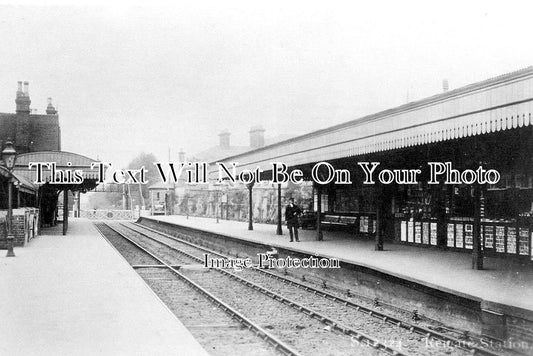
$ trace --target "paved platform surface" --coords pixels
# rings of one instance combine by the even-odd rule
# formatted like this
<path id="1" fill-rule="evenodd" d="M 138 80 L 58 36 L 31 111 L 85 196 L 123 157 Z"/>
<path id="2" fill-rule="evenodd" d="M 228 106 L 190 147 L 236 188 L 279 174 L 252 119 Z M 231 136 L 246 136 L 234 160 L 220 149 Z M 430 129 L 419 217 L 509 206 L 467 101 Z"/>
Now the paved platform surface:
<path id="1" fill-rule="evenodd" d="M 385 251 L 374 251 L 374 241 L 358 238 L 349 233 L 337 231 L 324 231 L 324 241 L 316 241 L 316 230 L 299 230 L 301 243 L 289 242 L 288 229 L 283 225 L 283 236 L 276 235 L 276 225 L 254 224 L 254 231 L 247 230 L 248 223 L 226 220 L 222 220 L 217 224 L 215 219 L 179 216 L 153 216 L 148 217 L 225 235 L 292 249 L 298 251 L 329 257 L 335 257 L 348 262 L 367 267 L 441 290 L 475 300 L 499 304 L 503 307 L 507 306 L 524 309 L 530 313 L 533 309 L 533 265 L 526 266 L 501 258 L 485 258 L 484 262 L 485 270 L 479 271 L 471 270 L 471 254 L 396 244 L 385 244 Z"/>
<path id="2" fill-rule="evenodd" d="M 72 219 L 69 223 L 69 231 L 67 237 L 60 234 L 61 224 L 56 228 L 43 230 L 43 235 L 33 239 L 25 248 L 15 248 L 16 258 L 5 258 L 5 250 L 0 250 L 0 355 L 52 355 L 56 356 L 67 355 L 208 355 L 181 323 L 165 306 L 110 244 L 99 234 L 90 221 L 82 219 Z"/>

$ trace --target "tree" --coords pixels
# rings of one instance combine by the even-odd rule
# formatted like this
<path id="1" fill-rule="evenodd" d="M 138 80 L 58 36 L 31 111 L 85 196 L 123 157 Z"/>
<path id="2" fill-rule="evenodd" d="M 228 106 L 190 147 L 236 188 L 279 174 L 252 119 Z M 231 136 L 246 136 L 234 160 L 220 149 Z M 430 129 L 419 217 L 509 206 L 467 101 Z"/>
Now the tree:
<path id="1" fill-rule="evenodd" d="M 139 203 L 146 206 L 145 202 L 149 200 L 149 194 L 148 187 L 160 181 L 159 173 L 153 163 L 158 161 L 154 154 L 142 152 L 136 157 L 128 164 L 127 168 L 132 169 L 139 169 L 142 167 L 144 167 L 146 171 L 146 179 L 148 183 L 146 184 L 131 185 L 130 187 L 132 196 L 138 196 L 140 200 Z"/>
<path id="2" fill-rule="evenodd" d="M 148 201 L 149 196 L 148 187 L 160 181 L 159 175 L 156 168 L 153 163 L 157 161 L 156 157 L 151 153 L 142 152 L 130 162 L 127 167 L 129 169 L 139 169 L 144 166 L 147 172 L 146 175 L 147 184 L 133 184 L 129 186 L 131 197 L 140 205 L 146 205 L 142 202 Z M 97 209 L 111 208 L 118 209 L 122 209 L 122 197 L 121 188 L 118 193 L 96 193 L 91 195 L 89 199 L 91 206 Z M 128 194 L 127 186 L 125 192 Z"/>
<path id="3" fill-rule="evenodd" d="M 89 205 L 91 209 L 122 209 L 122 202 L 121 204 L 122 197 L 122 193 L 103 193 L 99 192 L 95 193 L 94 192 L 89 195 L 88 193 Z"/>
<path id="4" fill-rule="evenodd" d="M 189 193 L 185 193 L 179 205 L 180 212 L 181 214 L 188 213 L 189 205 L 189 200 L 190 198 Z"/>
<path id="5" fill-rule="evenodd" d="M 301 207 L 305 209 L 312 205 L 313 201 L 313 190 L 312 183 L 308 182 L 301 184 L 296 184 L 289 182 L 285 191 L 285 196 L 287 199 L 291 197 L 295 199 L 295 203 Z"/>

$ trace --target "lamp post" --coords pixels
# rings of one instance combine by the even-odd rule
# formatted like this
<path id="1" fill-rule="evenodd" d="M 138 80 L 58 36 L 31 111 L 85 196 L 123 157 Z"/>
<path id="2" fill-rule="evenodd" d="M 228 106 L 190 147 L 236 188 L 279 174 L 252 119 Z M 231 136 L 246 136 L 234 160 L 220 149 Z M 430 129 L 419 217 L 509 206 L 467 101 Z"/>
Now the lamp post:
<path id="1" fill-rule="evenodd" d="M 7 221 L 8 225 L 7 242 L 7 253 L 6 257 L 15 257 L 13 249 L 13 243 L 14 237 L 12 229 L 12 220 L 13 208 L 12 204 L 13 196 L 12 188 L 13 184 L 13 176 L 12 171 L 14 167 L 17 153 L 13 146 L 12 140 L 8 140 L 4 149 L 2 152 L 2 159 L 4 163 L 10 174 L 10 177 L 8 181 L 8 212 Z"/>
<path id="2" fill-rule="evenodd" d="M 213 190 L 215 191 L 216 195 L 215 204 L 215 208 L 216 222 L 218 225 L 219 221 L 219 214 L 220 194 L 222 187 L 221 188 L 221 183 L 216 182 L 214 183 L 213 184 Z"/>
<path id="3" fill-rule="evenodd" d="M 217 191 L 216 208 L 216 222 L 218 225 L 219 221 L 219 195 L 220 191 L 218 189 Z"/>

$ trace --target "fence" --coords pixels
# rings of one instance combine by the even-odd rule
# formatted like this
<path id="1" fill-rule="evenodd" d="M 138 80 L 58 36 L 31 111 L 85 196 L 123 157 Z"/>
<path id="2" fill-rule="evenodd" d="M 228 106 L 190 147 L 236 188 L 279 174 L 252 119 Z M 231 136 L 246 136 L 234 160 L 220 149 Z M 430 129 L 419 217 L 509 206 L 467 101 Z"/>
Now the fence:
<path id="1" fill-rule="evenodd" d="M 80 210 L 80 217 L 89 219 L 94 220 L 136 220 L 139 216 L 139 211 L 137 210 L 131 211 L 133 210 L 106 210 L 104 209 L 100 210 L 94 209 L 96 210 Z"/>

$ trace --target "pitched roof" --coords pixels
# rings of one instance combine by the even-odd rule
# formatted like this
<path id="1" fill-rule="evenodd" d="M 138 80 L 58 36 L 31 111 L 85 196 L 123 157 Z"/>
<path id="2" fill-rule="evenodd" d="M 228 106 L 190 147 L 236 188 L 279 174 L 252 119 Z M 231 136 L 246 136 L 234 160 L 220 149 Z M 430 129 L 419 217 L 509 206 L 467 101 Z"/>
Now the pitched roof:
<path id="1" fill-rule="evenodd" d="M 332 132 L 354 127 L 375 121 L 386 117 L 416 110 L 426 106 L 440 103 L 455 97 L 459 97 L 485 89 L 525 78 L 533 74 L 533 65 L 525 68 L 491 78 L 442 93 L 437 94 L 423 99 L 405 104 L 341 123 L 339 124 L 314 131 L 266 145 L 262 147 L 249 150 L 246 154 L 257 153 L 295 142 L 303 141 Z M 238 157 L 243 155 L 239 153 L 220 158 L 218 159 L 233 160 Z"/>
<path id="2" fill-rule="evenodd" d="M 57 170 L 81 170 L 84 179 L 97 179 L 99 173 L 97 168 L 91 169 L 91 164 L 98 161 L 75 153 L 60 151 L 43 151 L 41 152 L 33 152 L 17 155 L 17 158 L 14 171 L 19 175 L 27 178 L 31 181 L 36 181 L 36 174 L 37 170 L 35 167 L 29 168 L 29 163 L 34 162 L 55 162 Z M 50 180 L 50 170 L 46 168 L 43 173 L 43 179 L 47 181 Z"/>
<path id="3" fill-rule="evenodd" d="M 169 182 L 165 183 L 162 181 L 160 181 L 156 183 L 149 186 L 148 189 L 149 190 L 163 190 L 172 189 L 174 188 L 173 184 Z"/>
<path id="4" fill-rule="evenodd" d="M 224 147 L 217 145 L 195 154 L 191 158 L 196 162 L 214 162 L 220 159 L 228 156 L 237 155 L 245 152 L 251 149 L 249 146 L 236 146 Z"/>
<path id="5" fill-rule="evenodd" d="M 0 165 L 0 176 L 5 177 L 6 179 L 12 176 L 13 177 L 15 181 L 19 183 L 18 188 L 20 191 L 28 193 L 34 193 L 38 190 L 39 186 L 35 184 L 29 179 L 23 175 L 22 175 L 17 172 L 9 172 L 6 167 Z"/>
<path id="6" fill-rule="evenodd" d="M 226 157 L 239 155 L 243 153 L 257 149 L 249 146 L 236 146 L 224 147 L 217 145 L 195 154 L 191 157 L 192 161 L 198 162 L 202 162 L 213 163 Z M 294 136 L 286 133 L 269 138 L 265 138 L 265 145 L 271 145 L 281 141 L 284 141 Z"/>

